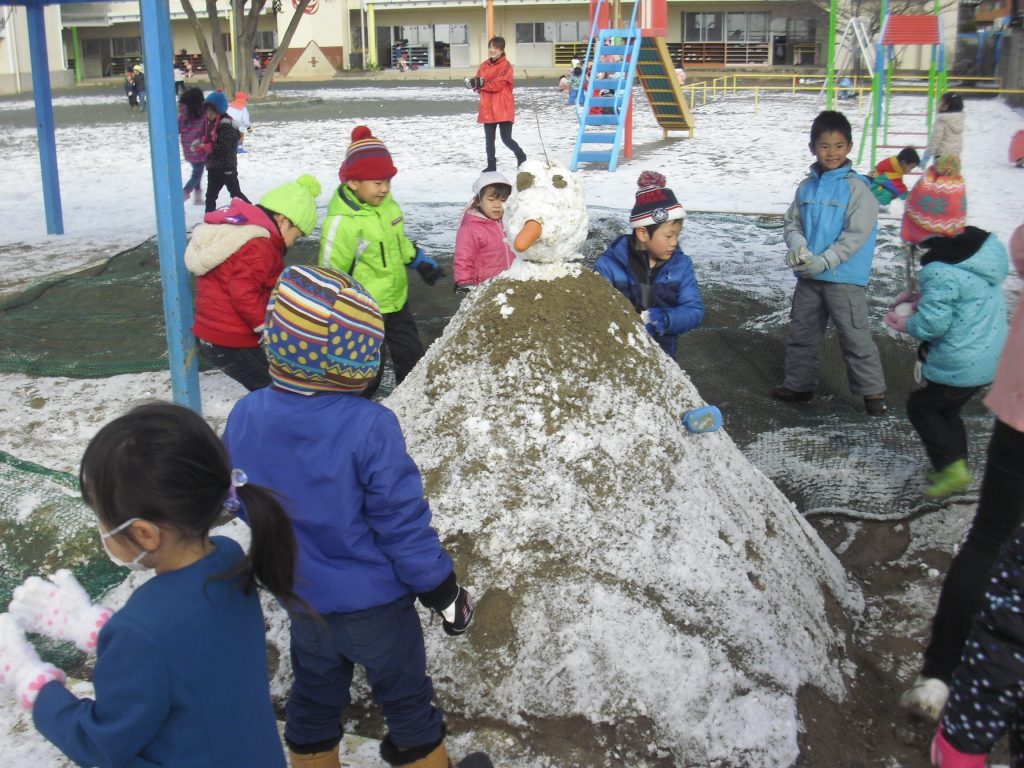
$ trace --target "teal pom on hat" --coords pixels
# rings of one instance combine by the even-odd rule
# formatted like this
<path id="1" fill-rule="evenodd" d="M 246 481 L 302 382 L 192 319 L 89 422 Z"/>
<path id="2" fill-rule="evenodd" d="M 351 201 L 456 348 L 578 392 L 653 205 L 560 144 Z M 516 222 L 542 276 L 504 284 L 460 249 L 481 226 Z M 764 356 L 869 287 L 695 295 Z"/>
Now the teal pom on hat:
<path id="1" fill-rule="evenodd" d="M 285 216 L 307 236 L 316 228 L 318 216 L 315 198 L 321 193 L 321 185 L 313 175 L 304 174 L 294 181 L 279 186 L 266 193 L 259 201 L 259 205 L 268 210 Z"/>

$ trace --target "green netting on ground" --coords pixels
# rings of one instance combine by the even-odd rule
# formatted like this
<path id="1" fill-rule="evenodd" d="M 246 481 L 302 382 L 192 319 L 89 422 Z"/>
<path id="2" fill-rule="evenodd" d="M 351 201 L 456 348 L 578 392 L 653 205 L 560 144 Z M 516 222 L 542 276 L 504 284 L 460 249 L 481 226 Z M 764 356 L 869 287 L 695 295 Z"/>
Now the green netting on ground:
<path id="1" fill-rule="evenodd" d="M 124 579 L 125 571 L 114 566 L 105 556 L 101 548 L 94 515 L 81 500 L 76 477 L 24 461 L 0 451 L 0 611 L 5 610 L 14 589 L 29 576 L 51 573 L 60 568 L 71 569 L 94 598 Z M 82 662 L 82 655 L 68 644 L 40 641 L 39 645 L 44 657 L 71 671 Z"/>

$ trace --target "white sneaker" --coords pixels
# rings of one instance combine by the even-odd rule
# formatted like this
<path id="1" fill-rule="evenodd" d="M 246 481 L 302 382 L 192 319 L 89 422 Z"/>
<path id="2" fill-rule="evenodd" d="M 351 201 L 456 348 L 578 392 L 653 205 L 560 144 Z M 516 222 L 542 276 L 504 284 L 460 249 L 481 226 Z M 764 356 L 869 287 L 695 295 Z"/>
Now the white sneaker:
<path id="1" fill-rule="evenodd" d="M 949 692 L 948 686 L 941 680 L 918 675 L 910 689 L 903 693 L 900 699 L 900 704 L 912 713 L 922 717 L 937 721 L 939 718 L 947 700 Z"/>

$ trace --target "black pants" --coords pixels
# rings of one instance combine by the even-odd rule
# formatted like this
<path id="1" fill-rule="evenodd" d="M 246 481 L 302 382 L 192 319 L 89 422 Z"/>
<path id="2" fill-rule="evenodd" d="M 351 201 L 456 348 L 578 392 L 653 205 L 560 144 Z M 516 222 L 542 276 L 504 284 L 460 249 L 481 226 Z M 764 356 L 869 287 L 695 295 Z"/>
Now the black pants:
<path id="1" fill-rule="evenodd" d="M 987 458 L 977 511 L 961 547 L 953 559 L 943 584 L 933 622 L 931 638 L 924 655 L 923 676 L 938 678 L 948 683 L 959 663 L 970 630 L 972 616 L 984 605 L 984 594 L 989 581 L 989 573 L 1003 545 L 1010 540 L 1024 519 L 1024 434 L 997 419 L 987 452 Z"/>
<path id="2" fill-rule="evenodd" d="M 215 210 L 218 196 L 222 188 L 227 187 L 231 197 L 237 197 L 247 202 L 251 201 L 241 192 L 236 171 L 215 171 L 207 168 L 207 188 L 205 202 L 205 209 L 207 213 Z"/>
<path id="3" fill-rule="evenodd" d="M 908 398 L 906 406 L 908 418 L 920 437 L 933 468 L 938 472 L 958 460 L 968 458 L 966 429 L 960 413 L 966 403 L 982 387 L 957 387 L 929 382 L 923 388 L 913 391 Z"/>
<path id="4" fill-rule="evenodd" d="M 495 139 L 496 129 L 500 130 L 502 143 L 516 155 L 517 165 L 521 165 L 526 159 L 526 154 L 512 138 L 512 128 L 513 124 L 510 120 L 504 122 L 484 124 L 487 159 L 487 166 L 485 171 L 496 171 L 496 150 Z"/>
<path id="5" fill-rule="evenodd" d="M 407 304 L 395 313 L 383 313 L 384 327 L 384 342 L 387 346 L 395 370 L 396 384 L 401 384 L 425 353 L 425 349 L 421 341 L 412 311 Z M 363 397 L 371 397 L 379 388 L 383 372 L 383 358 L 382 364 L 375 378 L 363 393 Z"/>
<path id="6" fill-rule="evenodd" d="M 197 338 L 199 353 L 201 358 L 244 386 L 249 391 L 269 386 L 272 382 L 269 372 L 268 362 L 262 347 L 242 348 L 229 348 L 215 345 Z"/>

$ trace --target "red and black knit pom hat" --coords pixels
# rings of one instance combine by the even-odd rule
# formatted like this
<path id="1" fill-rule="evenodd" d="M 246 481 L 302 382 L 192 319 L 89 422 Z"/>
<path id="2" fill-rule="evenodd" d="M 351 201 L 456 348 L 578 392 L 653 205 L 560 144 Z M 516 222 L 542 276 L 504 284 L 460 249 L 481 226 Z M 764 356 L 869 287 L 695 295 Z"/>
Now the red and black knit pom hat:
<path id="1" fill-rule="evenodd" d="M 345 159 L 339 169 L 339 178 L 343 182 L 350 180 L 379 180 L 392 179 L 398 172 L 393 163 L 391 156 L 383 142 L 374 136 L 368 126 L 358 126 L 352 130 L 352 142 L 348 148 Z"/>
<path id="2" fill-rule="evenodd" d="M 630 227 L 636 228 L 662 224 L 667 221 L 686 218 L 685 209 L 677 200 L 672 190 L 666 187 L 666 179 L 662 174 L 652 171 L 644 171 L 639 177 L 635 203 L 630 214 Z"/>

